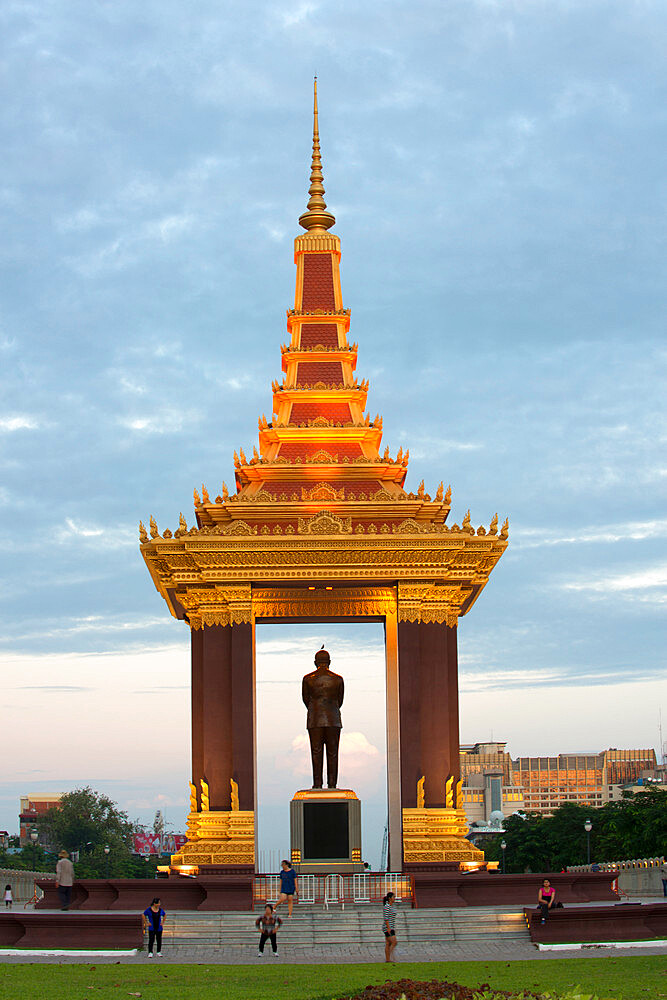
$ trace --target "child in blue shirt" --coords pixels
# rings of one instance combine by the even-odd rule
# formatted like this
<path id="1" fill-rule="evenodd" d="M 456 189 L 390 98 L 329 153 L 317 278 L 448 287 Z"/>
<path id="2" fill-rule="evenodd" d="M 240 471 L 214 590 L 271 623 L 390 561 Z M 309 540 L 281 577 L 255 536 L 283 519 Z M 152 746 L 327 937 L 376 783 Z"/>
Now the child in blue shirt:
<path id="1" fill-rule="evenodd" d="M 281 903 L 288 901 L 288 917 L 292 918 L 292 913 L 294 896 L 298 897 L 298 885 L 296 873 L 288 860 L 281 861 L 281 870 L 280 874 L 281 884 L 280 893 L 277 901 L 275 905 L 276 910 Z"/>
<path id="2" fill-rule="evenodd" d="M 165 910 L 161 908 L 160 897 L 155 897 L 150 906 L 143 911 L 142 918 L 142 927 L 144 934 L 148 926 L 149 941 L 148 942 L 148 957 L 153 958 L 153 948 L 155 942 L 157 945 L 157 957 L 161 957 L 162 933 L 166 916 Z"/>

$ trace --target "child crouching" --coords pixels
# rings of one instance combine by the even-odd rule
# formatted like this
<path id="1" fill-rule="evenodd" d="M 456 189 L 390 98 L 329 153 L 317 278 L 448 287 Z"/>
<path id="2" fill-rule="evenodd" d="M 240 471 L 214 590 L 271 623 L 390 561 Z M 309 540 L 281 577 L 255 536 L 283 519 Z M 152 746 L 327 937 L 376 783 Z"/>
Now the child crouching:
<path id="1" fill-rule="evenodd" d="M 263 914 L 256 921 L 256 927 L 261 931 L 259 946 L 258 957 L 263 957 L 264 948 L 267 938 L 271 940 L 272 952 L 274 957 L 278 957 L 276 934 L 277 929 L 281 926 L 282 920 L 278 916 L 274 914 L 274 909 L 272 905 L 267 903 Z"/>

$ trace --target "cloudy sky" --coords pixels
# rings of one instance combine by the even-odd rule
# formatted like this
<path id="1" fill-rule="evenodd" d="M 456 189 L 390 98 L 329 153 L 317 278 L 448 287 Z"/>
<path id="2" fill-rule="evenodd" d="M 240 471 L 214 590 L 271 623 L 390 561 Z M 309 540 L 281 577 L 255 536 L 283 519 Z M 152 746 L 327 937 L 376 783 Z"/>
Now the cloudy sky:
<path id="1" fill-rule="evenodd" d="M 18 796 L 88 784 L 111 793 L 131 815 L 147 820 L 161 807 L 174 829 L 183 829 L 189 764 L 189 664 L 187 627 L 170 619 L 137 551 L 137 523 L 154 513 L 161 528 L 177 526 L 179 510 L 192 520 L 192 488 L 233 480 L 232 451 L 256 442 L 257 415 L 268 411 L 294 288 L 292 240 L 305 205 L 310 145 L 312 75 L 318 73 L 326 194 L 343 242 L 342 279 L 362 376 L 370 378 L 369 410 L 384 414 L 385 444 L 411 448 L 408 488 L 452 482 L 454 522 L 470 507 L 475 524 L 510 515 L 510 546 L 481 598 L 460 626 L 462 740 L 504 739 L 514 755 L 659 745 L 659 710 L 666 730 L 665 613 L 667 606 L 665 364 L 665 9 L 661 0 L 441 0 L 133 2 L 6 0 L 0 12 L 2 55 L 0 422 L 2 745 L 0 828 L 17 829 Z M 384 809 L 383 652 L 379 627 L 264 627 L 258 635 L 262 845 L 286 849 L 287 800 L 307 778 L 298 682 L 324 640 L 348 682 L 344 779 L 365 797 L 367 857 L 377 860 Z"/>

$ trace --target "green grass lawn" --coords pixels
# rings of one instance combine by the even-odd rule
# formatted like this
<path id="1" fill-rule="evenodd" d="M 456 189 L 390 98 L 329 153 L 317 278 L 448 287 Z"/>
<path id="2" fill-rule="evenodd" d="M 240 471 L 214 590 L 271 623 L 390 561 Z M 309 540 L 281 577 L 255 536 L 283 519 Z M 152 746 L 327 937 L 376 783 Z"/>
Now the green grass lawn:
<path id="1" fill-rule="evenodd" d="M 335 1000 L 387 979 L 413 978 L 419 980 L 441 979 L 476 986 L 487 982 L 493 987 L 508 989 L 563 990 L 576 984 L 603 1000 L 657 1000 L 667 996 L 667 958 L 650 956 L 619 958 L 611 956 L 599 958 L 576 958 L 535 961 L 499 962 L 407 963 L 388 968 L 382 964 L 309 966 L 280 964 L 256 966 L 166 965 L 104 965 L 0 964 L 0 999 L 5 1000 L 93 1000 L 141 995 L 142 1000 L 292 1000 Z"/>

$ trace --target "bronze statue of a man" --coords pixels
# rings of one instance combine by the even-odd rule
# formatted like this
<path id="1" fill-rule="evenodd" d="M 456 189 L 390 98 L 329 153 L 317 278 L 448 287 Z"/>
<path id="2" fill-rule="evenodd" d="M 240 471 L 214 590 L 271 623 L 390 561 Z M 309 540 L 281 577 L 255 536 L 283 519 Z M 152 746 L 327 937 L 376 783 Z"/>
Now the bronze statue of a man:
<path id="1" fill-rule="evenodd" d="M 329 669 L 330 654 L 322 648 L 315 655 L 316 670 L 304 676 L 302 683 L 302 699 L 307 708 L 307 727 L 310 740 L 313 775 L 313 788 L 323 788 L 323 750 L 326 745 L 327 767 L 327 787 L 336 789 L 337 783 L 339 738 L 342 726 L 340 710 L 344 696 L 344 685 L 343 678 Z"/>

